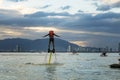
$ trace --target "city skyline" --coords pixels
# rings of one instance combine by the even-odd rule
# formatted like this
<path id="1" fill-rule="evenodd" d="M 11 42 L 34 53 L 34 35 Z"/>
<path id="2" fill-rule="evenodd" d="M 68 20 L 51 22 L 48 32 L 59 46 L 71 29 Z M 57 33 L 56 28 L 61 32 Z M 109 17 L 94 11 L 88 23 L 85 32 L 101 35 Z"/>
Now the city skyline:
<path id="1" fill-rule="evenodd" d="M 86 46 L 103 47 L 109 46 L 111 48 L 118 48 L 118 44 L 120 41 L 120 1 L 118 0 L 73 0 L 24 0 L 0 0 L 0 39 L 13 38 L 20 38 L 37 39 L 42 38 L 43 35 L 47 33 L 51 29 L 55 31 L 55 33 L 60 35 L 61 37 L 60 38 L 82 46 Z"/>

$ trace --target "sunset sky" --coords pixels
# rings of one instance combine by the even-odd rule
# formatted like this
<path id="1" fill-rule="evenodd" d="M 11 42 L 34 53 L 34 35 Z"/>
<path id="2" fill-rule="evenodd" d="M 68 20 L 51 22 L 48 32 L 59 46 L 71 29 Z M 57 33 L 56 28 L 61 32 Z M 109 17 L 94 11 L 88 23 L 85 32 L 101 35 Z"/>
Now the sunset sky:
<path id="1" fill-rule="evenodd" d="M 40 39 L 44 38 L 42 36 L 48 33 L 49 30 L 54 30 L 56 34 L 60 35 L 61 37 L 60 38 L 82 46 L 101 47 L 105 47 L 107 46 L 115 49 L 116 48 L 118 47 L 118 43 L 120 42 L 120 0 L 0 0 L 0 39 L 13 38 L 19 38 L 36 39 Z"/>

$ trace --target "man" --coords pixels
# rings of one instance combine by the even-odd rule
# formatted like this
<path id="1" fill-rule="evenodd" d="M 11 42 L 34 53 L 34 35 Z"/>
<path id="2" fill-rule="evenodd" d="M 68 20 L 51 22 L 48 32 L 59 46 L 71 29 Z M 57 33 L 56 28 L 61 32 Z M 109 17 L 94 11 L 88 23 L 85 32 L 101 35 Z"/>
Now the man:
<path id="1" fill-rule="evenodd" d="M 50 30 L 48 34 L 42 37 L 44 37 L 49 36 L 49 40 L 48 49 L 48 54 L 50 51 L 50 44 L 52 43 L 53 48 L 52 52 L 55 53 L 55 49 L 54 40 L 54 36 L 59 37 L 61 36 L 56 35 L 53 30 Z"/>

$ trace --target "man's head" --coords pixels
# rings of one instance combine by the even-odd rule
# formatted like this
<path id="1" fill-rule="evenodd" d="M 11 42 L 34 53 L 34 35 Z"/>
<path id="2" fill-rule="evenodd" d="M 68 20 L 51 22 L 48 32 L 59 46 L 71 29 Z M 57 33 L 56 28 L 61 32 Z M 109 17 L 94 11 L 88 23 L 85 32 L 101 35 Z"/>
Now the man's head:
<path id="1" fill-rule="evenodd" d="M 54 34 L 54 32 L 55 31 L 51 30 L 50 29 L 49 34 Z"/>

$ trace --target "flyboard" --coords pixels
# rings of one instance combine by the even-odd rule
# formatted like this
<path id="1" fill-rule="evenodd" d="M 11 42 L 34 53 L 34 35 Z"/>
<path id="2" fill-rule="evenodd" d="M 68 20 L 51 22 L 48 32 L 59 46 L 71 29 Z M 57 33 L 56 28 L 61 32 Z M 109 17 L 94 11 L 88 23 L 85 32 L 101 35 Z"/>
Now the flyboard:
<path id="1" fill-rule="evenodd" d="M 55 59 L 57 59 L 56 56 L 56 54 L 54 50 L 51 50 L 47 52 L 49 53 L 48 62 L 46 63 L 33 63 L 29 62 L 24 64 L 27 65 L 34 65 L 38 66 L 36 65 L 45 66 L 62 66 L 63 64 L 64 63 L 60 63 L 56 62 L 52 63 L 51 62 L 53 54 L 55 55 Z"/>
<path id="2" fill-rule="evenodd" d="M 51 50 L 50 52 L 50 56 L 49 57 L 48 64 L 52 63 L 51 62 L 53 52 Z"/>
<path id="3" fill-rule="evenodd" d="M 52 64 L 44 63 L 39 64 L 35 63 L 25 63 L 25 65 L 29 65 L 42 66 L 61 66 L 65 64 L 62 63 L 50 63 Z"/>

